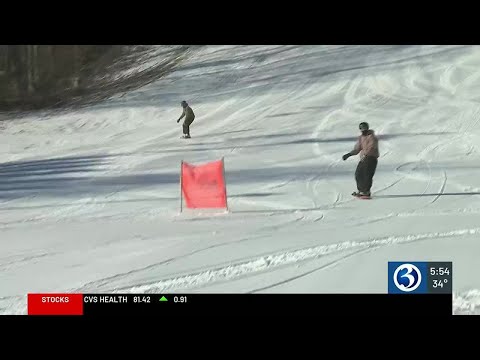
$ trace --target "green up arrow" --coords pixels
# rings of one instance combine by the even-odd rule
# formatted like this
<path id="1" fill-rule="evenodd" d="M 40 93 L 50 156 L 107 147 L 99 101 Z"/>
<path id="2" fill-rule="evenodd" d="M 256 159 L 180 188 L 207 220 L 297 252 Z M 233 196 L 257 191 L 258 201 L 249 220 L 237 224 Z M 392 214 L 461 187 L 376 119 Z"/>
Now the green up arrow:
<path id="1" fill-rule="evenodd" d="M 164 296 L 163 295 L 160 299 L 161 303 L 163 301 L 164 302 L 168 301 L 166 297 Z"/>

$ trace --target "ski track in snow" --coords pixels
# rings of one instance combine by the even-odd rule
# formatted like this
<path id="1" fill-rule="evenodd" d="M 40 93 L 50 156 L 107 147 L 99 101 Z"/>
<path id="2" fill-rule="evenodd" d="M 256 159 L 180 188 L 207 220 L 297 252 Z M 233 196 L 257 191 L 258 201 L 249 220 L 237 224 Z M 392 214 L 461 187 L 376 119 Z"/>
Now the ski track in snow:
<path id="1" fill-rule="evenodd" d="M 112 290 L 121 293 L 158 293 L 175 291 L 177 289 L 190 289 L 207 285 L 215 282 L 232 280 L 261 272 L 270 271 L 276 268 L 314 259 L 327 255 L 348 250 L 376 248 L 377 247 L 432 239 L 479 235 L 480 233 L 480 228 L 475 228 L 471 229 L 464 229 L 440 233 L 417 234 L 397 237 L 393 236 L 360 242 L 354 241 L 350 241 L 329 245 L 323 245 L 299 250 L 261 257 L 244 262 L 210 270 L 202 271 L 197 273 L 185 275 L 148 284 L 121 289 Z"/>

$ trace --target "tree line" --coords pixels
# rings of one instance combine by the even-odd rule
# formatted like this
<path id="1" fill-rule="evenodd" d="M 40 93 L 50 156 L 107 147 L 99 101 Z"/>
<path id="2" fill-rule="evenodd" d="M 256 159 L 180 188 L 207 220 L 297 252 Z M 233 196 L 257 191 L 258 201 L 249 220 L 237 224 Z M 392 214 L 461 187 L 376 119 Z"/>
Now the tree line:
<path id="1" fill-rule="evenodd" d="M 104 100 L 118 93 L 129 91 L 149 83 L 173 71 L 189 54 L 192 47 L 188 45 L 163 45 L 152 54 L 150 46 L 90 45 L 0 45 L 0 112 L 19 112 L 43 109 L 52 109 L 87 105 Z M 143 61 L 148 61 L 152 56 L 156 57 L 153 65 L 136 72 L 123 72 L 123 70 L 137 67 Z M 129 75 L 115 76 L 121 72 Z"/>
<path id="2" fill-rule="evenodd" d="M 98 68 L 96 64 L 102 60 L 106 62 L 113 62 L 121 53 L 121 47 L 109 45 L 0 45 L 0 110 L 19 108 L 39 108 L 53 104 L 63 96 L 59 95 L 80 89 L 85 81 L 95 74 Z"/>

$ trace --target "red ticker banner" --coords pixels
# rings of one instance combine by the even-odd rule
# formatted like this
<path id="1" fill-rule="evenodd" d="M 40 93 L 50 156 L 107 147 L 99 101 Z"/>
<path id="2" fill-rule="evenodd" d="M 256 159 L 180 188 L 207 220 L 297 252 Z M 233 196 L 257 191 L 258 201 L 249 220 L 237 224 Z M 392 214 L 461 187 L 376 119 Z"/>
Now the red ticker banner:
<path id="1" fill-rule="evenodd" d="M 28 315 L 83 315 L 83 305 L 84 303 L 83 294 L 28 294 Z"/>

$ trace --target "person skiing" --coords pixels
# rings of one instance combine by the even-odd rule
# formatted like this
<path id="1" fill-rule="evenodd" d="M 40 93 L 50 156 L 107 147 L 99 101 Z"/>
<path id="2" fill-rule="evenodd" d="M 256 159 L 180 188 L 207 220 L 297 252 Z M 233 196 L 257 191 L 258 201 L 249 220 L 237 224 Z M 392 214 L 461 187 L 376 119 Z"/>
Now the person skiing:
<path id="1" fill-rule="evenodd" d="M 183 107 L 183 112 L 181 116 L 177 121 L 178 124 L 182 118 L 185 117 L 185 119 L 183 123 L 183 138 L 191 138 L 190 133 L 190 126 L 194 120 L 195 119 L 195 115 L 192 109 L 185 100 L 181 102 L 181 106 Z"/>
<path id="2" fill-rule="evenodd" d="M 359 123 L 359 129 L 361 133 L 352 151 L 346 154 L 341 158 L 345 161 L 350 157 L 360 153 L 360 157 L 361 157 L 356 169 L 355 176 L 358 192 L 351 193 L 353 196 L 364 197 L 371 197 L 371 190 L 373 179 L 377 166 L 379 155 L 378 139 L 373 130 L 369 129 L 369 124 L 365 122 Z"/>

